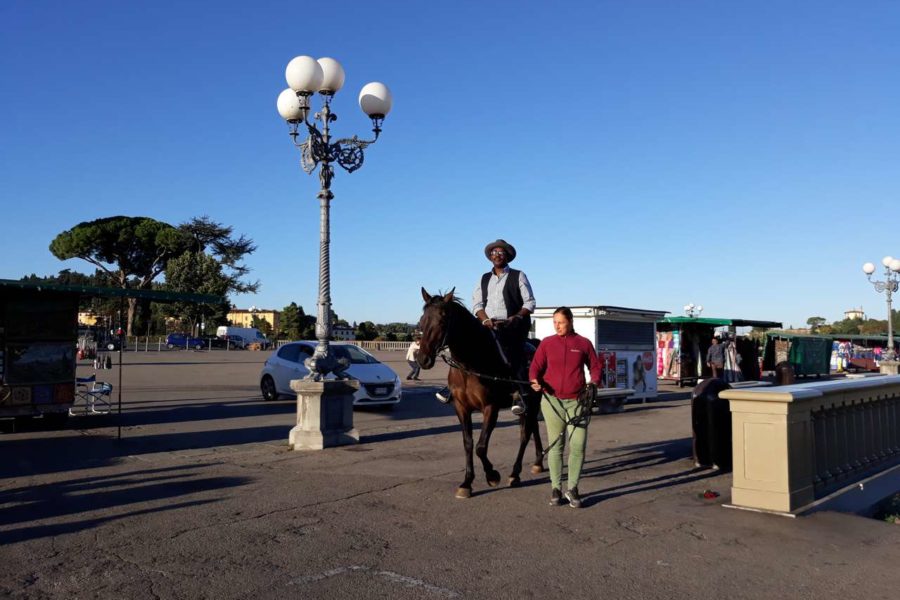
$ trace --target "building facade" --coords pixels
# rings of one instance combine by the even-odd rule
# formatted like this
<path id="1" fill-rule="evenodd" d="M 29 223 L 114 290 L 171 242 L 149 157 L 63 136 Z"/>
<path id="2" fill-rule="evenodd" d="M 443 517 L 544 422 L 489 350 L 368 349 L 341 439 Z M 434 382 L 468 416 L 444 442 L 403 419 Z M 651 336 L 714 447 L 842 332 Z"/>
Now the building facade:
<path id="1" fill-rule="evenodd" d="M 853 308 L 844 312 L 845 319 L 854 319 L 865 320 L 865 314 L 862 307 L 857 308 Z"/>
<path id="2" fill-rule="evenodd" d="M 242 309 L 234 308 L 228 313 L 226 317 L 233 327 L 252 327 L 254 317 L 266 321 L 271 326 L 273 331 L 277 332 L 280 328 L 280 311 L 272 309 L 257 309 L 252 307 L 249 309 Z"/>

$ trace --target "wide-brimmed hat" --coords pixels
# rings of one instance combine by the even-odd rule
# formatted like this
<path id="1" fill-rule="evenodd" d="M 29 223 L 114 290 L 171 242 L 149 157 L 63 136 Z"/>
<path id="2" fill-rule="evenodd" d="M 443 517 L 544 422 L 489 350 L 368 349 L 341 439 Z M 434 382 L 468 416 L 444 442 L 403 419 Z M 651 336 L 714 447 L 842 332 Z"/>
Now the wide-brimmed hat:
<path id="1" fill-rule="evenodd" d="M 488 244 L 485 248 L 484 252 L 486 257 L 490 260 L 490 253 L 492 249 L 499 247 L 505 250 L 507 258 L 507 262 L 512 262 L 516 256 L 516 251 L 513 246 L 502 239 L 497 239 L 497 240 Z"/>

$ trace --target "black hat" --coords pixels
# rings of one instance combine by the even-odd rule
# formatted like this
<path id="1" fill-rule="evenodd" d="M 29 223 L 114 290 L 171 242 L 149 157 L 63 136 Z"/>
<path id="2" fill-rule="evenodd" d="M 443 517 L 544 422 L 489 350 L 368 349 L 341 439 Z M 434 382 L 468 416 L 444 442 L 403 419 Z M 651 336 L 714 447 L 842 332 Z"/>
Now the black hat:
<path id="1" fill-rule="evenodd" d="M 486 245 L 484 252 L 486 257 L 490 260 L 490 253 L 492 249 L 499 247 L 503 249 L 507 256 L 507 262 L 512 262 L 516 256 L 516 251 L 514 247 L 502 239 L 499 239 Z"/>

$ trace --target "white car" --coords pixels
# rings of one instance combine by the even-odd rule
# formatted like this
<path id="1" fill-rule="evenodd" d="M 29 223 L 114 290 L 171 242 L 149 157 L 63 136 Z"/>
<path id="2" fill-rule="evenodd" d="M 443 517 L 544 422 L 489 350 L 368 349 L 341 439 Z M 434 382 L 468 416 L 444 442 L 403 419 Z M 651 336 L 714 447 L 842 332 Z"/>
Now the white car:
<path id="1" fill-rule="evenodd" d="M 364 350 L 352 344 L 336 342 L 330 342 L 329 346 L 337 357 L 349 359 L 350 365 L 346 373 L 361 383 L 359 389 L 354 395 L 353 406 L 390 406 L 400 402 L 402 391 L 400 378 L 392 369 Z M 260 389 L 265 400 L 270 401 L 277 400 L 280 395 L 297 395 L 290 387 L 290 381 L 308 376 L 309 372 L 303 362 L 314 353 L 317 342 L 313 341 L 291 342 L 282 346 L 265 362 L 260 377 Z"/>

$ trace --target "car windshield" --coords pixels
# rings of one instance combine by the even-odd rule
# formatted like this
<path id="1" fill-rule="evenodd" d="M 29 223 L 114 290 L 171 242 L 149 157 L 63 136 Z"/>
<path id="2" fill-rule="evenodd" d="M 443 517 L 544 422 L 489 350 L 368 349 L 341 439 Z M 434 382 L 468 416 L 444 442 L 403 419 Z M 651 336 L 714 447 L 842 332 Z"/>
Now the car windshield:
<path id="1" fill-rule="evenodd" d="M 379 361 L 374 357 L 363 351 L 356 346 L 352 345 L 332 345 L 331 347 L 335 355 L 338 359 L 345 358 L 349 359 L 351 364 L 377 364 Z"/>

